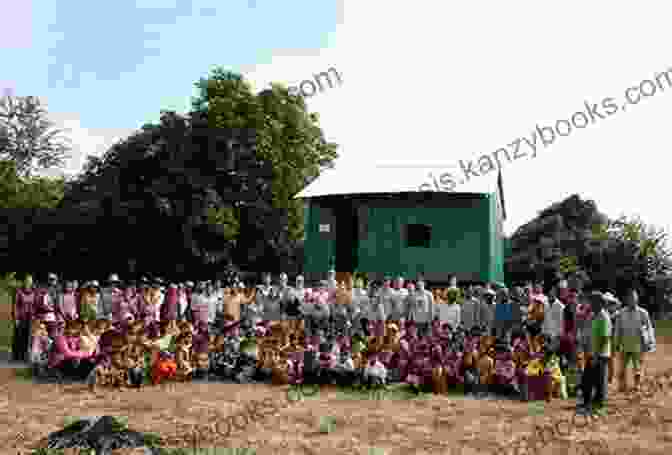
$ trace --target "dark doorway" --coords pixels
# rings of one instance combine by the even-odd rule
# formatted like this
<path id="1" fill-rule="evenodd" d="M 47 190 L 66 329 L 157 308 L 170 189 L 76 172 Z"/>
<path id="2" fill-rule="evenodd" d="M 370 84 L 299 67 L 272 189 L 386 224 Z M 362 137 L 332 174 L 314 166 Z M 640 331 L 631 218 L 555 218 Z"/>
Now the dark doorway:
<path id="1" fill-rule="evenodd" d="M 357 210 L 350 201 L 344 201 L 339 203 L 335 210 L 336 220 L 336 252 L 335 269 L 339 272 L 353 272 L 357 270 L 358 262 L 358 237 L 359 231 Z"/>

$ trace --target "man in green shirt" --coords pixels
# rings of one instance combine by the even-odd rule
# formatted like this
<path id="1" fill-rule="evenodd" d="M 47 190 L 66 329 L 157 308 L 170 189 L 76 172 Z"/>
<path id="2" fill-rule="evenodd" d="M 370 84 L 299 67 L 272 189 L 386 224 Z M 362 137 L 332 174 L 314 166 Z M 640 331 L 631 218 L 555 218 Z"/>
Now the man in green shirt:
<path id="1" fill-rule="evenodd" d="M 589 413 L 600 410 L 604 405 L 607 398 L 608 374 L 608 361 L 611 355 L 612 322 L 606 308 L 606 303 L 602 294 L 596 291 L 588 295 L 593 311 L 594 316 L 592 321 L 591 340 L 591 347 L 592 359 L 584 374 L 581 386 L 582 390 L 583 404 L 579 406 L 578 413 Z"/>

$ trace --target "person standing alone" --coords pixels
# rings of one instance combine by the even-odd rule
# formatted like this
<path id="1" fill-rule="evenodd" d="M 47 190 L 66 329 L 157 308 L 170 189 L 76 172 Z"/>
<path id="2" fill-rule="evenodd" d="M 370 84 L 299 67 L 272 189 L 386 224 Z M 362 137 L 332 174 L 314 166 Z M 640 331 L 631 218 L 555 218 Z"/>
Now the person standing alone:
<path id="1" fill-rule="evenodd" d="M 625 306 L 618 314 L 615 326 L 615 341 L 621 360 L 620 364 L 621 368 L 619 375 L 619 391 L 626 392 L 626 370 L 629 364 L 632 363 L 634 374 L 635 391 L 641 386 L 642 368 L 644 353 L 655 351 L 655 335 L 648 311 L 639 305 L 639 296 L 637 290 L 631 286 L 624 295 L 624 302 Z"/>

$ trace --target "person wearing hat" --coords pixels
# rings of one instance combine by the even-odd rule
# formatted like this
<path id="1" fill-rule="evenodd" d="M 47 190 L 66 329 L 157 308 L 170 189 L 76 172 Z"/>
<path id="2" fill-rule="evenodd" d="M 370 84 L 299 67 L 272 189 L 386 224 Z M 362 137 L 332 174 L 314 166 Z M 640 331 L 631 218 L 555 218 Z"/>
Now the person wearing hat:
<path id="1" fill-rule="evenodd" d="M 115 308 L 120 308 L 121 297 L 123 293 L 119 286 L 121 283 L 118 275 L 113 273 L 109 277 L 106 286 L 101 291 L 101 295 L 102 315 L 97 319 L 102 319 L 111 320 Z"/>
<path id="2" fill-rule="evenodd" d="M 60 314 L 60 309 L 59 304 L 63 290 L 60 285 L 58 276 L 54 273 L 49 273 L 47 281 L 47 291 L 49 300 L 54 309 L 54 314 L 56 318 L 56 321 L 61 321 L 65 318 Z"/>
<path id="3" fill-rule="evenodd" d="M 13 307 L 14 333 L 12 348 L 12 357 L 14 361 L 23 361 L 27 360 L 28 353 L 30 344 L 31 322 L 33 318 L 36 296 L 36 292 L 33 286 L 33 280 L 31 275 L 27 275 L 21 287 L 17 288 Z"/>
<path id="4" fill-rule="evenodd" d="M 619 391 L 627 392 L 626 371 L 631 362 L 634 372 L 634 380 L 635 390 L 640 390 L 643 365 L 646 353 L 655 351 L 655 332 L 648 311 L 639 305 L 639 293 L 635 286 L 629 286 L 624 294 L 623 301 L 625 305 L 623 309 L 618 315 L 615 325 L 615 342 L 620 360 Z"/>
<path id="5" fill-rule="evenodd" d="M 478 308 L 479 315 L 478 316 L 479 326 L 484 326 L 486 330 L 487 335 L 491 334 L 494 329 L 495 309 L 496 292 L 491 287 L 487 287 L 482 292 L 482 296 Z"/>
<path id="6" fill-rule="evenodd" d="M 471 328 L 479 323 L 479 313 L 480 303 L 475 294 L 473 287 L 466 292 L 463 304 L 461 305 L 460 320 L 466 330 L 470 330 Z"/>
<path id="7" fill-rule="evenodd" d="M 373 323 L 374 336 L 384 336 L 384 326 L 388 313 L 385 311 L 391 308 L 394 294 L 394 292 L 391 286 L 391 281 L 389 277 L 386 277 L 382 287 L 370 301 L 369 314 L 369 321 Z"/>

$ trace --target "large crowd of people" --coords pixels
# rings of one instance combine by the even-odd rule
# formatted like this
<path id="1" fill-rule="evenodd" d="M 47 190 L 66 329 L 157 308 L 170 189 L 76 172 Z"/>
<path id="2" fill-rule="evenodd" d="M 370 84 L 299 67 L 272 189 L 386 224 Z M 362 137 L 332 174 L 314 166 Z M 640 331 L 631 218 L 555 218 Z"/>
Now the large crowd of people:
<path id="1" fill-rule="evenodd" d="M 587 410 L 605 403 L 608 383 L 616 377 L 616 357 L 621 358 L 617 377 L 623 391 L 626 387 L 625 368 L 633 364 L 635 388 L 639 387 L 646 353 L 655 350 L 654 327 L 647 311 L 638 304 L 637 290 L 630 287 L 620 300 L 608 291 L 569 288 L 565 280 L 547 284 L 507 287 L 500 282 L 460 288 L 453 277 L 448 287 L 429 290 L 421 279 L 411 282 L 401 277 L 365 284 L 361 279 L 338 282 L 333 271 L 318 286 L 307 288 L 300 274 L 292 287 L 283 272 L 274 286 L 270 273 L 264 275 L 261 285 L 249 288 L 239 281 L 224 284 L 217 281 L 169 282 L 156 278 L 124 283 L 113 273 L 102 287 L 95 280 L 80 284 L 50 274 L 46 283 L 35 284 L 29 275 L 17 291 L 13 307 L 15 324 L 14 359 L 32 362 L 36 378 L 73 378 L 88 381 L 91 387 L 105 386 L 128 387 L 174 381 L 224 379 L 245 382 L 270 380 L 277 383 L 325 383 L 375 385 L 402 382 L 444 394 L 457 387 L 477 397 L 498 395 L 527 399 L 567 398 L 567 372 L 576 371 L 580 409 Z"/>

